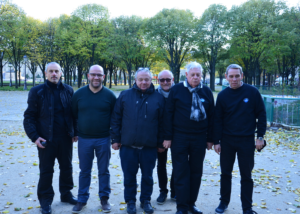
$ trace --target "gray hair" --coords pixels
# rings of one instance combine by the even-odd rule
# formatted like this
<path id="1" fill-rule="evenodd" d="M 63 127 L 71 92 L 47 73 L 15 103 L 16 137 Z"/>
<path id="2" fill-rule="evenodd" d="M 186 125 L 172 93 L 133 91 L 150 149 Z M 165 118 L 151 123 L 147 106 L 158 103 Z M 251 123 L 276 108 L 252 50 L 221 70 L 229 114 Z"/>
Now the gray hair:
<path id="1" fill-rule="evenodd" d="M 158 79 L 160 79 L 160 77 L 163 72 L 167 72 L 171 75 L 172 79 L 174 78 L 173 73 L 171 71 L 167 70 L 162 70 L 158 75 Z"/>
<path id="2" fill-rule="evenodd" d="M 99 65 L 95 64 L 96 65 L 92 65 L 89 69 L 89 74 L 91 70 L 93 67 L 99 67 L 100 68 L 102 72 L 104 72 L 103 67 Z"/>
<path id="3" fill-rule="evenodd" d="M 137 77 L 138 73 L 143 72 L 144 72 L 148 73 L 151 79 L 152 79 L 152 74 L 149 69 L 145 67 L 146 68 L 142 68 L 142 67 L 138 69 L 135 74 L 135 80 Z"/>
<path id="4" fill-rule="evenodd" d="M 227 76 L 228 74 L 229 69 L 239 69 L 240 70 L 240 74 L 243 74 L 242 67 L 237 64 L 232 64 L 228 66 L 225 73 L 226 73 Z"/>
<path id="5" fill-rule="evenodd" d="M 51 62 L 47 64 L 45 68 L 45 72 L 47 72 L 49 66 L 54 64 L 58 66 L 59 68 L 60 74 L 62 72 L 61 67 L 57 62 Z"/>
<path id="6" fill-rule="evenodd" d="M 195 68 L 201 69 L 200 70 L 202 74 L 202 69 L 203 71 L 201 64 L 200 64 L 196 62 L 192 62 L 190 63 L 186 66 L 187 72 L 188 74 L 189 72 L 189 71 Z"/>

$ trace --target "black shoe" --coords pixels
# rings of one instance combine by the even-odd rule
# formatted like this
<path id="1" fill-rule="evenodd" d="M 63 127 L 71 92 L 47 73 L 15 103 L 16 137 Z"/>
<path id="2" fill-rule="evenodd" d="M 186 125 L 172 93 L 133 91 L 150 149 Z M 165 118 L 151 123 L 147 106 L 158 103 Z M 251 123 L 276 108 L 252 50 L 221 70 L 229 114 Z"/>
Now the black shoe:
<path id="1" fill-rule="evenodd" d="M 145 199 L 143 203 L 141 203 L 141 207 L 144 211 L 146 214 L 152 214 L 154 211 L 152 205 L 151 207 L 150 201 L 146 200 Z"/>
<path id="2" fill-rule="evenodd" d="M 221 201 L 219 205 L 215 210 L 216 213 L 218 214 L 222 214 L 227 210 L 228 206 L 227 204 Z"/>
<path id="3" fill-rule="evenodd" d="M 77 203 L 74 207 L 73 206 L 72 213 L 80 213 L 82 210 L 86 205 L 86 203 L 78 202 Z"/>
<path id="4" fill-rule="evenodd" d="M 189 209 L 189 211 L 193 214 L 202 214 L 202 211 L 195 206 L 191 206 Z"/>
<path id="5" fill-rule="evenodd" d="M 167 194 L 165 192 L 161 192 L 158 198 L 157 199 L 157 203 L 160 205 L 164 204 L 167 198 Z"/>
<path id="6" fill-rule="evenodd" d="M 104 213 L 109 213 L 111 210 L 111 206 L 109 202 L 108 201 L 108 197 L 102 197 L 101 199 L 101 203 L 102 209 Z"/>
<path id="7" fill-rule="evenodd" d="M 135 201 L 129 201 L 127 204 L 127 213 L 130 214 L 136 214 L 136 206 Z"/>
<path id="8" fill-rule="evenodd" d="M 253 211 L 251 208 L 245 211 L 243 211 L 243 214 L 257 214 L 257 212 Z"/>
<path id="9" fill-rule="evenodd" d="M 188 214 L 188 212 L 186 211 L 177 211 L 176 214 Z"/>
<path id="10" fill-rule="evenodd" d="M 77 200 L 73 195 L 70 195 L 66 197 L 61 197 L 61 202 L 70 203 L 68 204 L 76 205 L 78 201 Z"/>
<path id="11" fill-rule="evenodd" d="M 46 205 L 48 206 L 41 207 L 41 213 L 44 214 L 51 214 L 52 213 L 51 206 L 52 205 Z"/>

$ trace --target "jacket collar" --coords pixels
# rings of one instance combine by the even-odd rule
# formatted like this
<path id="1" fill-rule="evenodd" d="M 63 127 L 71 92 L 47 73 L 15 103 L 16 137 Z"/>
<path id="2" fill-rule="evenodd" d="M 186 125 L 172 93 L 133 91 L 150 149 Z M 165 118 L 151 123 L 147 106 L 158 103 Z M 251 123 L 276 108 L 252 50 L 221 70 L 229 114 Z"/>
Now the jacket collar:
<path id="1" fill-rule="evenodd" d="M 135 90 L 140 93 L 148 94 L 152 94 L 155 90 L 155 88 L 152 82 L 150 86 L 145 92 L 141 92 L 143 91 L 135 84 L 137 83 L 134 83 L 133 88 Z"/>
<path id="2" fill-rule="evenodd" d="M 65 87 L 63 83 L 62 83 L 60 79 L 57 85 L 58 85 L 58 88 L 65 89 Z M 50 90 L 51 88 L 51 86 L 50 88 L 49 83 L 47 79 L 45 82 L 45 84 Z"/>

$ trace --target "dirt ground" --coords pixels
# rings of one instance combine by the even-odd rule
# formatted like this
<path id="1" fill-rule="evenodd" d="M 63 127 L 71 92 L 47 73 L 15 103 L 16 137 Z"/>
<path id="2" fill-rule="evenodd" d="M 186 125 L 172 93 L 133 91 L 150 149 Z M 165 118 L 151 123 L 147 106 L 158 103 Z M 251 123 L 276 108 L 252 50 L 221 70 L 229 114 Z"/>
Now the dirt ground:
<path id="1" fill-rule="evenodd" d="M 27 137 L 24 131 L 22 123 L 28 92 L 0 92 L 0 213 L 39 213 L 39 203 L 37 199 L 37 186 L 39 175 L 37 148 Z M 292 134 L 282 129 L 276 132 L 268 131 L 267 136 L 268 146 L 260 153 L 256 153 L 253 177 L 255 184 L 253 199 L 253 209 L 259 213 L 300 213 L 300 167 L 298 163 L 300 159 L 299 145 L 300 143 L 299 130 L 293 130 Z M 214 151 L 207 151 L 204 163 L 204 168 L 201 187 L 196 205 L 206 214 L 212 214 L 219 203 L 220 174 L 219 157 Z M 112 155 L 110 163 L 111 183 L 112 192 L 110 198 L 112 206 L 112 213 L 126 213 L 123 195 L 123 178 L 118 151 L 112 150 Z M 233 171 L 231 203 L 226 213 L 235 214 L 242 213 L 240 198 L 240 177 L 237 162 Z M 98 184 L 96 159 L 94 159 L 89 203 L 82 213 L 97 213 L 101 212 L 98 196 Z M 53 214 L 70 213 L 73 206 L 60 202 L 58 187 L 59 166 L 56 162 L 53 180 L 53 186 L 56 194 L 52 206 Z M 151 201 L 156 213 L 176 213 L 176 203 L 169 198 L 164 205 L 159 205 L 155 202 L 159 194 L 156 169 L 153 175 L 155 183 Z M 77 149 L 77 143 L 73 145 L 73 166 L 74 188 L 72 192 L 76 197 L 78 190 L 79 164 Z M 172 169 L 171 160 L 171 154 L 169 153 L 168 173 L 170 177 Z M 143 213 L 137 202 L 138 213 Z M 137 180 L 140 184 L 140 172 Z M 138 191 L 137 200 L 140 193 Z"/>

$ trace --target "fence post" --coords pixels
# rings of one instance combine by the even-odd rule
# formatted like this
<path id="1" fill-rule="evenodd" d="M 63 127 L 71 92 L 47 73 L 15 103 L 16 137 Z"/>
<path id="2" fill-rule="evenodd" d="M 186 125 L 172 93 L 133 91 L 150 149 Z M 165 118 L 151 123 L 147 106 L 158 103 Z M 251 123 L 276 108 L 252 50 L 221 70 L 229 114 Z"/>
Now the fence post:
<path id="1" fill-rule="evenodd" d="M 271 98 L 271 112 L 270 123 L 274 122 L 273 121 L 274 115 L 274 102 L 275 98 Z"/>

